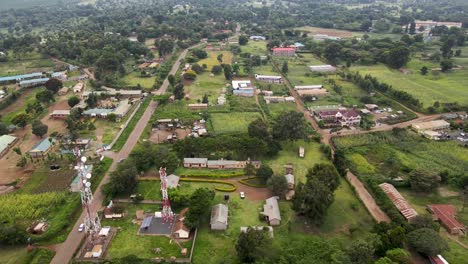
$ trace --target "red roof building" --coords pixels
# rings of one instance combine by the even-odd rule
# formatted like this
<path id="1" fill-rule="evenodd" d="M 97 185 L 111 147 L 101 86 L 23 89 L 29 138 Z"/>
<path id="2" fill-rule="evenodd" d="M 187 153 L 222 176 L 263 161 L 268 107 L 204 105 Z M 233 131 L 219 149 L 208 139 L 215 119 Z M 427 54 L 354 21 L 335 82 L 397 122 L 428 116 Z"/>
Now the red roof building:
<path id="1" fill-rule="evenodd" d="M 356 126 L 360 124 L 361 118 L 358 111 L 354 109 L 336 109 L 332 110 L 321 110 L 315 112 L 315 119 L 318 121 L 323 121 L 325 126 Z"/>
<path id="2" fill-rule="evenodd" d="M 413 218 L 419 214 L 411 207 L 411 206 L 406 200 L 397 190 L 392 184 L 387 183 L 383 183 L 378 186 L 386 193 L 386 194 L 399 211 L 405 218 L 408 222 L 410 222 L 412 218 Z"/>
<path id="3" fill-rule="evenodd" d="M 428 257 L 431 264 L 449 264 L 449 262 L 444 259 L 443 256 L 439 255 L 435 256 L 430 256 Z"/>
<path id="4" fill-rule="evenodd" d="M 294 48 L 289 47 L 286 47 L 282 48 L 272 48 L 273 56 L 282 56 L 291 57 L 295 55 L 296 49 Z"/>
<path id="5" fill-rule="evenodd" d="M 450 234 L 454 235 L 458 235 L 466 233 L 466 227 L 456 219 L 456 209 L 453 205 L 447 204 L 433 204 L 431 205 L 427 205 L 427 209 L 433 214 L 434 219 L 439 221 Z"/>

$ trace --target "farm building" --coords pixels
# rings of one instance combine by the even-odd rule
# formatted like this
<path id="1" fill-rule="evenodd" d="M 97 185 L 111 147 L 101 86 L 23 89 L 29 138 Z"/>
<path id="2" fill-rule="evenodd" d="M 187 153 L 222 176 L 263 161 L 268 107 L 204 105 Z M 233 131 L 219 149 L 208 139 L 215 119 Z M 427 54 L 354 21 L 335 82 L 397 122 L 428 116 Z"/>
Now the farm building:
<path id="1" fill-rule="evenodd" d="M 428 257 L 430 264 L 449 264 L 449 263 L 443 256 L 439 254 L 440 255 L 434 256 L 430 256 Z"/>
<path id="2" fill-rule="evenodd" d="M 120 122 L 123 117 L 127 114 L 130 109 L 132 105 L 130 104 L 128 99 L 127 99 L 120 101 L 118 106 L 112 111 L 116 116 L 116 121 L 119 122 Z"/>
<path id="3" fill-rule="evenodd" d="M 329 94 L 328 90 L 324 89 L 300 89 L 295 91 L 299 94 L 299 96 L 303 97 L 308 96 L 320 97 L 329 95 Z"/>
<path id="4" fill-rule="evenodd" d="M 276 47 L 278 48 L 273 48 L 272 51 L 273 56 L 291 57 L 295 55 L 296 49 L 292 47 Z"/>
<path id="5" fill-rule="evenodd" d="M 54 110 L 50 115 L 51 118 L 58 119 L 63 119 L 69 116 L 70 114 L 70 110 Z"/>
<path id="6" fill-rule="evenodd" d="M 185 168 L 205 168 L 207 167 L 208 159 L 206 158 L 184 158 L 184 159 L 183 163 Z"/>
<path id="7" fill-rule="evenodd" d="M 427 138 L 433 140 L 440 140 L 441 134 L 439 132 L 431 130 L 425 130 L 421 132 L 422 135 Z"/>
<path id="8" fill-rule="evenodd" d="M 456 209 L 453 205 L 447 204 L 432 204 L 427 206 L 428 211 L 432 213 L 434 219 L 439 221 L 444 228 L 452 235 L 461 235 L 466 234 L 466 227 L 456 219 Z"/>
<path id="9" fill-rule="evenodd" d="M 313 72 L 335 72 L 337 68 L 331 65 L 312 65 L 308 68 Z"/>
<path id="10" fill-rule="evenodd" d="M 83 115 L 88 117 L 92 117 L 107 118 L 107 117 L 111 112 L 112 114 L 113 109 L 108 109 L 92 108 L 94 109 L 89 109 L 84 111 L 82 114 Z"/>
<path id="11" fill-rule="evenodd" d="M 69 88 L 67 87 L 63 87 L 58 91 L 58 95 L 62 96 L 67 94 L 69 90 Z"/>
<path id="12" fill-rule="evenodd" d="M 249 38 L 250 40 L 259 41 L 265 41 L 266 39 L 267 38 L 263 36 L 259 36 L 253 35 L 255 36 L 250 36 Z"/>
<path id="13" fill-rule="evenodd" d="M 266 198 L 266 203 L 263 207 L 263 211 L 262 214 L 264 215 L 271 226 L 275 226 L 280 225 L 281 219 L 280 211 L 279 209 L 278 198 L 276 197 L 271 197 L 267 199 Z"/>
<path id="14" fill-rule="evenodd" d="M 305 151 L 304 147 L 300 146 L 299 149 L 299 156 L 300 158 L 304 158 L 305 152 Z"/>
<path id="15" fill-rule="evenodd" d="M 167 188 L 177 188 L 179 184 L 180 177 L 176 175 L 172 174 L 168 176 L 167 177 Z"/>
<path id="16" fill-rule="evenodd" d="M 282 76 L 275 76 L 263 75 L 255 74 L 255 79 L 259 81 L 262 81 L 270 83 L 282 83 L 283 81 Z"/>
<path id="17" fill-rule="evenodd" d="M 301 50 L 305 48 L 305 45 L 303 43 L 295 42 L 293 46 L 294 47 L 298 50 Z"/>
<path id="18" fill-rule="evenodd" d="M 28 153 L 32 158 L 43 158 L 49 152 L 53 145 L 52 143 L 52 139 L 48 138 L 45 138 L 36 144 Z"/>
<path id="19" fill-rule="evenodd" d="M 25 87 L 33 87 L 43 85 L 50 79 L 48 78 L 41 78 L 37 79 L 25 80 L 19 82 L 20 87 L 24 88 Z"/>
<path id="20" fill-rule="evenodd" d="M 197 104 L 188 104 L 188 108 L 193 111 L 196 110 L 203 110 L 208 108 L 208 104 L 204 103 L 199 103 Z"/>
<path id="21" fill-rule="evenodd" d="M 226 205 L 222 204 L 218 204 L 212 207 L 210 223 L 211 230 L 226 230 L 228 225 L 228 208 Z"/>
<path id="22" fill-rule="evenodd" d="M 370 111 L 374 111 L 379 109 L 379 106 L 375 104 L 366 104 L 364 105 L 366 109 Z"/>
<path id="23" fill-rule="evenodd" d="M 412 218 L 416 217 L 418 214 L 411 206 L 406 200 L 397 190 L 392 184 L 387 183 L 383 183 L 378 186 L 386 193 L 388 197 L 408 222 L 410 222 Z"/>
<path id="24" fill-rule="evenodd" d="M 0 77 L 0 84 L 12 83 L 30 79 L 40 78 L 44 75 L 40 72 L 35 72 L 37 73 L 32 73 L 28 74 L 11 76 Z"/>
<path id="25" fill-rule="evenodd" d="M 12 147 L 18 140 L 18 138 L 13 136 L 7 135 L 4 135 L 0 136 L 0 158 L 4 156 L 8 151 L 8 150 L 12 148 Z"/>
<path id="26" fill-rule="evenodd" d="M 185 239 L 189 238 L 190 234 L 190 229 L 184 224 L 185 214 L 187 213 L 188 209 L 189 208 L 183 208 L 185 209 L 181 210 L 179 214 L 177 215 L 177 219 L 175 224 L 173 228 L 173 233 L 175 238 L 178 239 Z"/>
<path id="27" fill-rule="evenodd" d="M 422 133 L 422 131 L 429 130 L 441 130 L 450 128 L 450 123 L 444 120 L 433 120 L 435 121 L 431 121 L 416 123 L 412 124 L 411 127 L 413 130 L 419 133 Z"/>
<path id="28" fill-rule="evenodd" d="M 73 92 L 76 93 L 81 93 L 84 87 L 84 83 L 82 82 L 78 82 L 73 88 Z"/>
<path id="29" fill-rule="evenodd" d="M 322 89 L 323 87 L 323 85 L 319 84 L 317 85 L 309 85 L 295 86 L 294 89 L 297 90 L 309 90 Z"/>
<path id="30" fill-rule="evenodd" d="M 255 87 L 252 85 L 250 80 L 233 80 L 232 82 L 233 94 L 239 96 L 243 96 L 250 97 L 254 96 L 255 92 Z"/>
<path id="31" fill-rule="evenodd" d="M 114 208 L 116 207 L 110 206 L 112 207 L 108 207 L 104 208 L 103 213 L 105 219 L 119 219 L 123 217 L 124 216 L 123 212 L 119 212 L 119 211 Z"/>
<path id="32" fill-rule="evenodd" d="M 354 109 L 336 109 L 332 110 L 322 110 L 314 111 L 314 116 L 317 121 L 323 121 L 325 126 L 355 126 L 360 124 L 361 118 L 358 112 Z"/>

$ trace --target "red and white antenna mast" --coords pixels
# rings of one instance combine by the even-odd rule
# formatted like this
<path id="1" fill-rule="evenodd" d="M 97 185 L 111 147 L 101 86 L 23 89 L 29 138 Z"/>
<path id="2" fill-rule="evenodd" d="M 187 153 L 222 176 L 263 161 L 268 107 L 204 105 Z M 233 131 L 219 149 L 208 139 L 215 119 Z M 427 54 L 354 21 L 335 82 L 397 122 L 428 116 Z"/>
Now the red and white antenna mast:
<path id="1" fill-rule="evenodd" d="M 163 206 L 162 213 L 163 222 L 171 222 L 173 218 L 173 211 L 172 213 L 169 197 L 167 191 L 167 180 L 166 169 L 162 167 L 161 167 L 159 171 L 161 183 L 161 189 Z"/>

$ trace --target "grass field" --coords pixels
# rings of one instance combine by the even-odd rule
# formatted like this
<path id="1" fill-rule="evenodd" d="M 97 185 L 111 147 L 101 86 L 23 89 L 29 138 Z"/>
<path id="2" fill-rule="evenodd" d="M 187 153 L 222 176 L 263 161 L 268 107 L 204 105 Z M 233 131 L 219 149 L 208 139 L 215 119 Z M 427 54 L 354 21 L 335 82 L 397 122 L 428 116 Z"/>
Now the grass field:
<path id="1" fill-rule="evenodd" d="M 217 75 L 211 77 L 209 72 L 205 72 L 197 76 L 196 80 L 190 85 L 185 85 L 185 93 L 190 96 L 191 101 L 202 101 L 204 94 L 208 95 L 209 103 L 215 105 L 217 104 L 217 99 L 221 92 L 221 90 L 227 82 L 225 79 L 223 74 Z"/>
<path id="2" fill-rule="evenodd" d="M 157 110 L 153 116 L 154 121 L 158 119 L 170 118 L 172 119 L 177 118 L 182 121 L 192 121 L 200 118 L 200 116 L 198 112 L 194 112 L 190 111 L 185 101 L 175 101 L 175 102 L 168 104 L 158 106 Z"/>
<path id="3" fill-rule="evenodd" d="M 414 58 L 406 67 L 412 72 L 405 75 L 397 70 L 391 69 L 382 64 L 370 66 L 354 66 L 350 69 L 354 71 L 359 71 L 362 75 L 369 74 L 379 79 L 379 81 L 392 85 L 394 89 L 405 91 L 411 94 L 421 101 L 425 107 L 432 106 L 435 101 L 448 103 L 455 102 L 466 105 L 468 104 L 468 89 L 465 88 L 468 84 L 468 74 L 467 70 L 456 70 L 446 73 L 428 73 L 425 77 L 419 73 L 419 69 L 423 66 L 430 68 L 439 66 L 429 62 L 424 62 Z"/>
<path id="4" fill-rule="evenodd" d="M 267 164 L 272 168 L 275 174 L 280 175 L 284 175 L 285 173 L 284 165 L 289 163 L 293 164 L 294 172 L 297 181 L 305 181 L 305 176 L 308 169 L 313 167 L 317 163 L 326 162 L 330 162 L 320 149 L 320 145 L 315 142 L 307 142 L 301 140 L 297 141 L 283 142 L 282 145 L 282 149 L 275 158 L 263 161 Z M 302 146 L 305 148 L 305 157 L 300 159 L 299 154 L 299 147 Z"/>
<path id="5" fill-rule="evenodd" d="M 266 48 L 267 41 L 257 41 L 249 40 L 249 42 L 244 46 L 240 46 L 241 48 L 241 52 L 244 53 L 249 53 L 252 55 L 261 55 L 259 56 L 266 55 L 267 53 L 267 46 Z"/>
<path id="6" fill-rule="evenodd" d="M 155 78 L 153 77 L 141 77 L 140 73 L 138 72 L 132 72 L 128 74 L 121 80 L 124 81 L 127 86 L 135 87 L 140 83 L 141 87 L 147 90 L 152 89 L 153 85 L 155 82 Z"/>
<path id="7" fill-rule="evenodd" d="M 211 114 L 208 127 L 211 133 L 217 134 L 234 133 L 247 133 L 248 125 L 253 121 L 261 117 L 261 113 L 251 112 L 233 112 L 231 113 L 215 113 Z"/>
<path id="8" fill-rule="evenodd" d="M 270 116 L 274 119 L 283 112 L 288 111 L 296 111 L 297 109 L 297 107 L 295 103 L 289 102 L 285 102 L 283 103 L 273 103 L 267 104 L 267 108 Z"/>
<path id="9" fill-rule="evenodd" d="M 211 71 L 211 68 L 216 65 L 220 65 L 220 63 L 217 59 L 217 55 L 223 54 L 222 63 L 230 64 L 232 63 L 233 55 L 230 51 L 208 51 L 208 58 L 200 60 L 198 63 L 200 65 L 206 64 L 209 71 Z"/>
<path id="10" fill-rule="evenodd" d="M 324 28 L 315 27 L 307 26 L 303 26 L 305 27 L 294 28 L 297 30 L 308 32 L 311 36 L 317 34 L 323 34 L 331 36 L 339 37 L 343 38 L 358 37 L 363 35 L 365 33 L 359 32 L 355 32 L 351 31 L 334 29 Z"/>
<path id="11" fill-rule="evenodd" d="M 15 106 L 15 110 L 4 114 L 2 117 L 2 122 L 6 124 L 7 125 L 11 124 L 12 119 L 18 114 L 21 113 L 25 112 L 26 109 L 28 104 L 36 102 L 36 94 L 44 90 L 46 88 L 41 87 L 39 88 L 34 88 L 31 92 L 27 92 L 27 96 L 18 98 L 17 101 L 20 100 L 24 103 L 17 108 Z"/>
<path id="12" fill-rule="evenodd" d="M 18 192 L 21 193 L 40 193 L 54 191 L 64 191 L 68 189 L 70 183 L 76 175 L 76 171 L 71 169 L 70 168 L 70 162 L 67 160 L 59 160 L 51 162 L 46 162 L 41 166 L 35 169 L 34 173 L 31 177 L 21 188 Z M 57 171 L 50 171 L 50 165 L 59 165 L 61 168 Z"/>
<path id="13" fill-rule="evenodd" d="M 168 258 L 172 256 L 181 257 L 179 248 L 176 243 L 171 243 L 169 238 L 164 236 L 141 236 L 137 234 L 139 227 L 139 225 L 132 223 L 132 219 L 135 218 L 135 211 L 141 209 L 152 212 L 160 210 L 159 205 L 127 204 L 126 209 L 128 214 L 124 219 L 118 220 L 103 220 L 101 225 L 105 226 L 108 225 L 114 227 L 120 228 L 113 240 L 108 250 L 106 257 L 108 259 L 122 258 L 131 255 L 135 255 L 141 258 L 145 258 L 164 257 Z M 154 248 L 161 248 L 161 254 L 154 253 Z M 190 251 L 191 243 L 183 243 L 184 247 L 188 247 Z"/>
<path id="14" fill-rule="evenodd" d="M 50 263 L 50 262 L 55 254 L 54 252 L 42 248 L 33 250 L 32 252 L 28 252 L 26 246 L 21 247 L 13 246 L 2 246 L 0 249 L 0 264 L 27 264 L 31 263 L 40 264 Z"/>
<path id="15" fill-rule="evenodd" d="M 9 61 L 0 63 L 0 76 L 9 76 L 13 75 L 24 74 L 34 72 L 39 72 L 52 71 L 55 64 L 51 60 L 44 58 L 41 54 L 35 52 L 29 53 L 22 56 L 21 60 L 14 58 L 10 52 L 9 57 Z M 2 2 L 0 9 L 4 6 Z M 18 1 L 15 2 L 18 3 Z"/>

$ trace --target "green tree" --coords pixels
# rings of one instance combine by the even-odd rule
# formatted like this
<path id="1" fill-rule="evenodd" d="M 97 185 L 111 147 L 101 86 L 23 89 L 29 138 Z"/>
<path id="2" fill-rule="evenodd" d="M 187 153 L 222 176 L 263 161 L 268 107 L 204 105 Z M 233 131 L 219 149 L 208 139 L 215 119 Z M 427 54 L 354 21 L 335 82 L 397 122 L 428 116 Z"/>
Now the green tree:
<path id="1" fill-rule="evenodd" d="M 303 215 L 309 220 L 315 224 L 321 224 L 328 208 L 334 200 L 333 193 L 324 183 L 315 178 L 311 178 L 304 184 L 300 182 L 296 185 L 295 195 L 292 201 L 293 203 L 293 208 L 298 214 Z"/>
<path id="2" fill-rule="evenodd" d="M 441 70 L 442 72 L 446 72 L 452 69 L 453 67 L 453 61 L 449 59 L 445 59 L 440 62 Z"/>
<path id="3" fill-rule="evenodd" d="M 266 139 L 271 137 L 270 132 L 269 134 L 269 129 L 268 125 L 263 119 L 259 118 L 250 123 L 248 127 L 248 133 L 250 137 L 258 138 L 262 139 Z"/>
<path id="4" fill-rule="evenodd" d="M 223 54 L 222 53 L 217 55 L 217 60 L 219 63 L 223 63 Z"/>
<path id="5" fill-rule="evenodd" d="M 406 46 L 402 45 L 398 45 L 389 50 L 386 61 L 389 66 L 396 69 L 400 68 L 405 65 L 410 59 L 411 52 L 410 51 Z"/>
<path id="6" fill-rule="evenodd" d="M 426 75 L 428 72 L 428 68 L 426 66 L 422 66 L 424 67 L 421 67 L 420 71 L 422 75 Z"/>
<path id="7" fill-rule="evenodd" d="M 46 133 L 47 135 L 48 127 L 48 126 L 44 124 L 39 120 L 35 120 L 32 124 L 32 132 L 33 134 L 42 138 Z"/>
<path id="8" fill-rule="evenodd" d="M 54 93 L 54 94 L 58 92 L 60 88 L 64 87 L 63 86 L 63 82 L 55 78 L 50 78 L 45 84 L 46 89 Z"/>
<path id="9" fill-rule="evenodd" d="M 198 58 L 199 59 L 204 59 L 208 57 L 208 53 L 204 50 L 198 49 L 194 49 L 193 51 L 192 49 L 192 54 Z"/>
<path id="10" fill-rule="evenodd" d="M 306 126 L 305 120 L 302 113 L 294 111 L 287 112 L 283 112 L 277 117 L 273 126 L 272 133 L 274 138 L 280 140 L 293 140 L 302 139 L 306 137 L 306 130 L 307 124 Z"/>
<path id="11" fill-rule="evenodd" d="M 287 181 L 285 177 L 280 175 L 276 175 L 271 177 L 267 180 L 267 184 L 268 188 L 272 193 L 274 195 L 281 197 L 283 197 L 286 193 L 288 189 L 288 185 Z"/>
<path id="12" fill-rule="evenodd" d="M 173 74 L 169 74 L 167 78 L 168 78 L 168 81 L 171 86 L 174 87 L 175 83 L 176 80 L 174 75 Z"/>
<path id="13" fill-rule="evenodd" d="M 88 97 L 85 101 L 89 108 L 95 108 L 97 106 L 98 102 L 98 98 L 97 94 L 93 93 L 90 93 L 88 96 Z"/>
<path id="14" fill-rule="evenodd" d="M 137 179 L 138 171 L 136 167 L 133 162 L 129 160 L 125 160 L 124 162 L 118 164 L 117 169 L 110 174 L 110 181 L 103 187 L 103 192 L 107 197 L 111 198 L 117 195 L 126 194 L 131 194 L 136 188 L 138 183 Z"/>
<path id="15" fill-rule="evenodd" d="M 357 239 L 359 240 L 353 242 L 347 249 L 347 254 L 349 257 L 352 263 L 361 264 L 373 263 L 373 258 L 376 246 L 378 245 L 378 240 L 379 239 L 374 236 L 370 236 L 369 238 L 365 239 Z"/>
<path id="16" fill-rule="evenodd" d="M 28 114 L 24 113 L 19 113 L 13 118 L 11 122 L 15 125 L 19 127 L 24 128 L 27 124 L 30 118 L 30 116 Z"/>
<path id="17" fill-rule="evenodd" d="M 247 36 L 243 35 L 239 36 L 239 45 L 244 46 L 245 44 L 246 46 L 249 40 Z"/>
<path id="18" fill-rule="evenodd" d="M 282 65 L 282 71 L 281 69 L 282 73 L 286 74 L 287 72 L 288 74 L 288 62 L 286 61 L 284 61 Z"/>
<path id="19" fill-rule="evenodd" d="M 203 103 L 207 104 L 209 101 L 209 99 L 207 94 L 204 94 L 202 99 L 202 103 Z"/>
<path id="20" fill-rule="evenodd" d="M 272 178 L 273 172 L 273 171 L 271 167 L 265 164 L 262 164 L 258 170 L 256 172 L 256 176 L 264 183 L 266 183 L 271 176 Z"/>
<path id="21" fill-rule="evenodd" d="M 339 185 L 340 183 L 340 176 L 334 165 L 330 163 L 317 163 L 319 164 L 315 164 L 313 168 L 308 170 L 308 172 L 306 176 L 308 180 L 309 179 L 315 178 L 317 179 L 326 185 L 331 191 L 335 191 Z"/>
<path id="22" fill-rule="evenodd" d="M 414 21 L 413 20 L 410 24 L 409 31 L 408 33 L 412 35 L 414 35 L 416 32 L 416 25 Z"/>
<path id="23" fill-rule="evenodd" d="M 336 42 L 331 42 L 325 47 L 323 56 L 332 64 L 335 65 L 339 60 L 341 53 L 341 45 Z"/>
<path id="24" fill-rule="evenodd" d="M 405 250 L 401 248 L 398 248 L 394 249 L 387 251 L 385 255 L 390 259 L 395 262 L 399 264 L 411 264 L 412 262 L 410 254 Z"/>
<path id="25" fill-rule="evenodd" d="M 440 225 L 432 219 L 432 217 L 428 215 L 417 215 L 417 216 L 411 219 L 411 226 L 413 230 L 424 228 L 429 228 L 434 230 L 434 231 L 438 232 L 440 228 Z"/>
<path id="26" fill-rule="evenodd" d="M 414 250 L 420 253 L 424 254 L 428 256 L 434 256 L 443 252 L 444 251 L 449 249 L 447 243 L 437 232 L 432 229 L 428 228 L 422 228 L 411 232 L 407 234 L 408 243 Z"/>
<path id="27" fill-rule="evenodd" d="M 241 232 L 235 246 L 237 254 L 242 264 L 243 263 L 254 263 L 261 260 L 269 250 L 270 252 L 271 250 L 272 239 L 268 235 L 267 231 L 261 230 L 257 230 L 249 227 L 246 232 Z"/>
<path id="28" fill-rule="evenodd" d="M 213 66 L 211 71 L 214 75 L 218 75 L 222 72 L 223 68 L 219 65 L 214 65 L 216 66 Z"/>
<path id="29" fill-rule="evenodd" d="M 411 187 L 414 191 L 421 192 L 430 192 L 434 190 L 438 185 L 440 181 L 440 176 L 435 173 L 426 170 L 420 169 L 416 169 L 410 173 L 409 180 Z"/>
<path id="30" fill-rule="evenodd" d="M 192 70 L 196 72 L 195 73 L 199 75 L 199 74 L 203 73 L 204 69 L 203 67 L 196 63 L 194 63 L 191 67 Z"/>
<path id="31" fill-rule="evenodd" d="M 280 254 L 279 261 L 274 263 L 283 264 L 312 264 L 310 263 L 319 264 L 346 264 L 350 263 L 349 259 L 346 255 L 336 243 L 330 240 L 315 236 L 293 236 L 295 237 L 290 237 L 281 244 L 282 249 Z"/>
<path id="32" fill-rule="evenodd" d="M 158 51 L 160 57 L 163 57 L 169 54 L 171 54 L 174 48 L 175 44 L 173 40 L 167 39 L 159 39 L 156 44 Z"/>
<path id="33" fill-rule="evenodd" d="M 226 80 L 231 80 L 232 78 L 232 70 L 231 65 L 227 64 L 224 64 L 223 68 L 224 74 Z"/>
<path id="34" fill-rule="evenodd" d="M 8 128 L 5 124 L 0 122 L 0 136 L 3 135 L 8 134 L 9 132 Z"/>
<path id="35" fill-rule="evenodd" d="M 107 119 L 112 122 L 116 122 L 117 118 L 116 114 L 114 113 L 110 113 L 107 115 Z"/>
<path id="36" fill-rule="evenodd" d="M 176 100 L 180 100 L 184 98 L 185 95 L 184 90 L 184 85 L 181 83 L 179 83 L 174 86 L 173 93 Z"/>
<path id="37" fill-rule="evenodd" d="M 80 102 L 80 99 L 76 96 L 72 96 L 68 98 L 68 104 L 70 107 L 74 107 L 76 105 Z"/>
<path id="38" fill-rule="evenodd" d="M 190 198 L 189 205 L 189 210 L 186 215 L 184 222 L 188 227 L 194 228 L 198 227 L 203 220 L 208 215 L 211 210 L 211 203 L 214 198 L 215 194 L 212 190 L 205 188 L 199 188 L 194 191 Z"/>
<path id="39" fill-rule="evenodd" d="M 192 81 L 196 79 L 197 75 L 195 71 L 193 70 L 188 70 L 183 74 L 183 78 L 186 80 L 192 80 Z"/>
<path id="40" fill-rule="evenodd" d="M 54 96 L 52 91 L 48 90 L 43 90 L 45 91 L 41 91 L 36 94 L 36 98 L 39 102 L 46 103 L 46 104 L 51 102 L 54 101 L 55 101 Z"/>
<path id="41" fill-rule="evenodd" d="M 381 257 L 383 258 L 379 258 L 376 262 L 373 263 L 376 264 L 399 264 L 394 262 L 389 258 L 387 257 Z"/>

